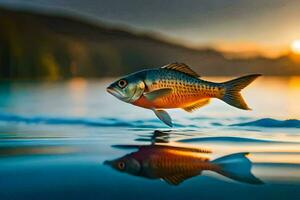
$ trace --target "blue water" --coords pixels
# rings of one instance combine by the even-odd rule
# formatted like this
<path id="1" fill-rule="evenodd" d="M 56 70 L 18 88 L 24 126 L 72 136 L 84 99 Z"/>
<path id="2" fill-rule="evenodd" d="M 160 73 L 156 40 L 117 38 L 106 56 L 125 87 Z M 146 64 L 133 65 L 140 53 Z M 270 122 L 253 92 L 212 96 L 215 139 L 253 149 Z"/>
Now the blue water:
<path id="1" fill-rule="evenodd" d="M 174 121 L 174 128 L 170 129 L 158 120 L 152 112 L 123 103 L 105 92 L 105 87 L 112 80 L 86 80 L 78 79 L 62 82 L 0 82 L 0 199 L 142 199 L 300 199 L 300 193 L 300 109 L 299 105 L 300 95 L 300 79 L 296 77 L 278 78 L 260 78 L 248 88 L 243 93 L 253 111 L 242 111 L 231 107 L 216 99 L 209 105 L 191 114 L 180 110 L 168 110 Z M 170 184 L 158 177 L 151 179 L 144 176 L 135 176 L 103 164 L 106 160 L 113 160 L 134 152 L 138 152 L 141 146 L 157 148 L 157 145 L 165 145 L 169 147 L 198 149 L 211 151 L 208 158 L 211 160 L 235 153 L 244 152 L 250 153 L 247 157 L 251 163 L 251 173 L 264 184 L 252 184 L 233 180 L 209 170 L 188 178 L 177 185 Z M 208 78 L 213 81 L 220 78 Z M 238 165 L 234 170 L 239 171 Z"/>

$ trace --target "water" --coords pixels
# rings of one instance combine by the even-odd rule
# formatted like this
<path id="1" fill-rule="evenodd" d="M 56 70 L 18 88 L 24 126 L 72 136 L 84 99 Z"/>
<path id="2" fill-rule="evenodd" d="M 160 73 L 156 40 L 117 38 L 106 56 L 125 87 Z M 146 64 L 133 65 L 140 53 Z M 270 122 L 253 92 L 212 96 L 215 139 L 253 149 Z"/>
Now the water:
<path id="1" fill-rule="evenodd" d="M 170 114 L 173 118 L 175 127 L 171 130 L 158 120 L 152 112 L 123 103 L 105 92 L 105 88 L 111 80 L 91 80 L 75 79 L 65 82 L 0 82 L 0 199 L 140 199 L 293 199 L 300 199 L 300 120 L 300 81 L 300 77 L 290 77 L 282 78 L 273 77 L 259 79 L 242 92 L 253 111 L 244 111 L 233 108 L 218 100 L 213 100 L 211 104 L 191 114 L 180 110 L 169 110 Z M 177 148 L 166 152 L 175 152 L 174 159 L 184 155 L 196 155 L 200 158 L 207 157 L 211 161 L 224 156 L 242 152 L 249 152 L 248 158 L 251 162 L 251 173 L 264 184 L 246 183 L 243 179 L 235 181 L 210 170 L 197 173 L 180 174 L 180 181 L 175 184 L 162 180 L 162 175 L 148 176 L 154 171 L 147 171 L 148 175 L 135 176 L 115 169 L 104 163 L 121 157 L 133 152 L 141 152 L 143 148 L 155 149 L 150 153 L 142 153 L 143 159 L 149 159 L 151 155 L 165 156 L 159 149 L 161 145 L 168 145 L 162 148 Z M 234 174 L 243 171 L 242 165 L 235 165 L 232 169 Z M 206 79 L 219 81 L 229 79 L 211 77 Z M 195 148 L 199 151 L 205 150 L 212 153 L 195 153 Z"/>

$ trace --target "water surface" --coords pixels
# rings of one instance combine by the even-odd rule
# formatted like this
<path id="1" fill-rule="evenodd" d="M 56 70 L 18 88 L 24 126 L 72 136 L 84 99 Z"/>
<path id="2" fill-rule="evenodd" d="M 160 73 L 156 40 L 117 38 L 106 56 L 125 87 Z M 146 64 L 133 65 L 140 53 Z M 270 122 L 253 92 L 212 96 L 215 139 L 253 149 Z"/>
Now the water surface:
<path id="1" fill-rule="evenodd" d="M 229 106 L 218 100 L 213 100 L 211 104 L 191 114 L 180 110 L 169 110 L 176 126 L 171 130 L 160 122 L 151 111 L 125 104 L 105 92 L 105 88 L 111 79 L 92 80 L 75 79 L 63 82 L 0 82 L 0 199 L 144 199 L 188 199 L 300 199 L 300 120 L 300 81 L 300 77 L 290 77 L 282 78 L 272 77 L 270 78 L 260 78 L 244 90 L 243 94 L 253 111 L 243 111 Z M 207 156 L 211 161 L 224 156 L 242 152 L 250 152 L 247 156 L 251 162 L 251 171 L 254 176 L 263 182 L 263 184 L 251 184 L 231 179 L 209 170 L 189 177 L 178 184 L 171 184 L 159 178 L 148 178 L 116 170 L 103 163 L 108 160 L 113 160 L 138 151 L 140 146 L 163 145 L 182 148 L 206 150 L 210 152 Z M 211 77 L 206 79 L 219 81 L 229 79 Z"/>

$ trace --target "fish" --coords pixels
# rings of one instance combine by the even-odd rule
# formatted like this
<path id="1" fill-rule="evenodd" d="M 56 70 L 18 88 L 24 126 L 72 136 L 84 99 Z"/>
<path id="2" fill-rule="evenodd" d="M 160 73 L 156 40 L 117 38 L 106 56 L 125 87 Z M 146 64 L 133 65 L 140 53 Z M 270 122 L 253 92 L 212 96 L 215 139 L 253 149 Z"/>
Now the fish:
<path id="1" fill-rule="evenodd" d="M 178 185 L 186 180 L 199 175 L 204 171 L 212 171 L 222 175 L 230 179 L 240 182 L 252 184 L 263 184 L 263 182 L 251 173 L 252 162 L 246 157 L 250 153 L 244 152 L 231 154 L 216 159 L 210 162 L 209 156 L 212 152 L 209 150 L 200 148 L 182 147 L 157 144 L 150 144 L 152 145 L 132 146 L 125 145 L 126 148 L 138 148 L 138 150 L 117 159 L 104 161 L 104 164 L 107 165 L 120 172 L 135 176 L 141 177 L 152 180 L 160 179 L 171 185 Z"/>
<path id="2" fill-rule="evenodd" d="M 254 74 L 248 75 L 228 81 L 220 83 L 211 82 L 201 79 L 200 76 L 187 65 L 183 63 L 172 63 L 162 67 L 142 70 L 125 76 L 118 79 L 107 87 L 107 92 L 108 92 L 120 100 L 136 106 L 152 110 L 158 118 L 167 125 L 171 127 L 173 126 L 172 118 L 164 109 L 174 109 L 179 108 L 188 112 L 192 112 L 208 104 L 209 104 L 211 98 L 216 98 L 221 100 L 234 107 L 245 110 L 251 110 L 241 95 L 240 91 L 256 79 L 261 74 Z"/>

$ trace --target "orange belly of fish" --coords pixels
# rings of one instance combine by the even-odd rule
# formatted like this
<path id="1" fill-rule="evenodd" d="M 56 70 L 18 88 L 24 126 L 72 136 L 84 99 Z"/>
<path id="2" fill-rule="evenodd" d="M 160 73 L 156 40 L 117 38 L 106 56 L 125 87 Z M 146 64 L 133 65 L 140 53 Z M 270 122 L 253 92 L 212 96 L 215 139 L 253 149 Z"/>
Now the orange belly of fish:
<path id="1" fill-rule="evenodd" d="M 147 100 L 144 96 L 142 96 L 132 104 L 141 107 L 150 109 L 153 108 L 158 108 L 156 109 L 163 108 L 169 109 L 174 108 L 183 108 L 188 106 L 198 101 L 203 98 L 208 98 L 197 95 L 197 96 L 177 97 L 172 96 L 174 95 L 170 95 L 165 97 L 157 99 L 157 100 L 151 101 Z"/>

